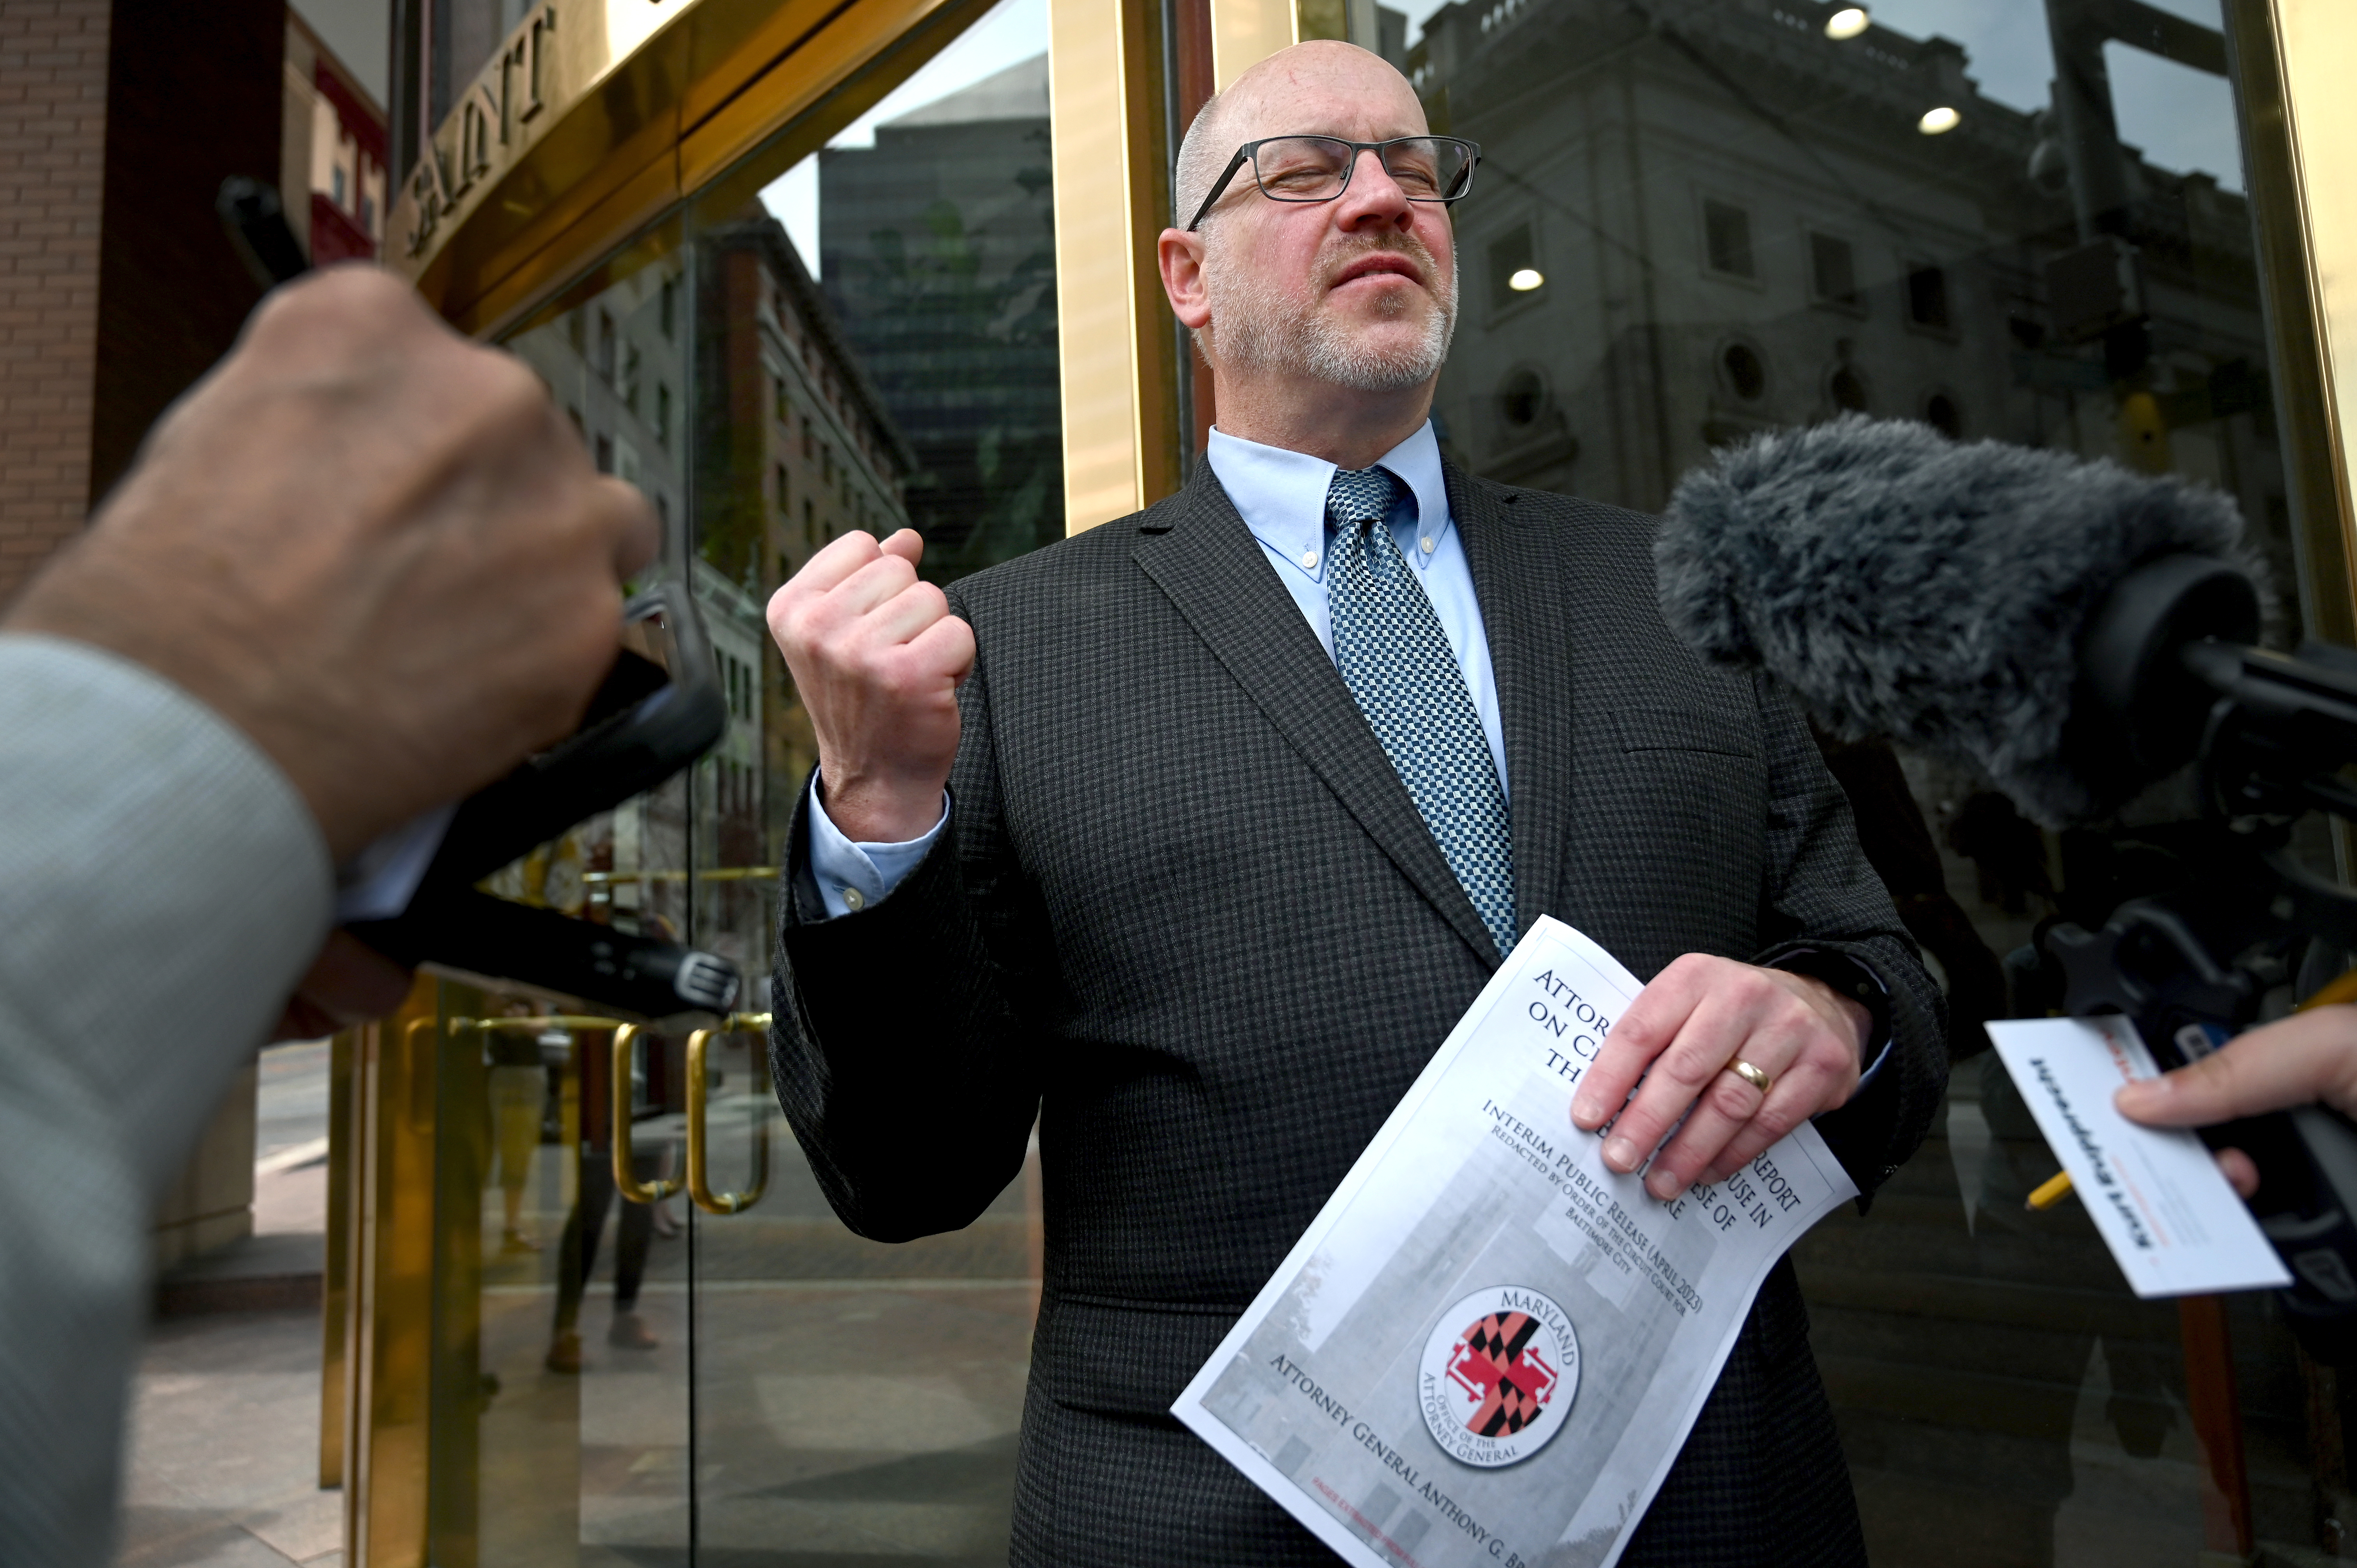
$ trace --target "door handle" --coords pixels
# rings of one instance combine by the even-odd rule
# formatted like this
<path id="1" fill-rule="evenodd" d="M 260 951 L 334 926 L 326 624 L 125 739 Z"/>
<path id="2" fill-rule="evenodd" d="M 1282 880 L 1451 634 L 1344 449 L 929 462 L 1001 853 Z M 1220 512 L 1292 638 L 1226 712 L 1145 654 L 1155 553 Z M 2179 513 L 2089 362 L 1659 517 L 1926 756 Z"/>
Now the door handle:
<path id="1" fill-rule="evenodd" d="M 541 1034 L 552 1028 L 572 1031 L 614 1031 L 611 1067 L 611 1159 L 615 1186 L 625 1198 L 643 1204 L 655 1203 L 679 1190 L 678 1181 L 661 1179 L 643 1185 L 635 1178 L 631 1166 L 630 1071 L 632 1047 L 642 1026 L 597 1015 L 550 1015 L 531 1016 L 487 1018 L 451 1017 L 447 1028 L 454 1038 L 470 1030 Z M 418 1026 L 411 1026 L 413 1038 Z"/>
<path id="2" fill-rule="evenodd" d="M 712 1038 L 729 1034 L 769 1029 L 772 1015 L 764 1013 L 730 1015 L 721 1027 L 694 1030 L 689 1036 L 686 1050 L 686 1187 L 693 1202 L 707 1212 L 721 1215 L 741 1213 L 763 1196 L 770 1176 L 770 1132 L 767 1112 L 758 1115 L 755 1140 L 755 1174 L 752 1186 L 745 1191 L 716 1193 L 709 1187 L 706 1154 L 707 1051 Z"/>
<path id="3" fill-rule="evenodd" d="M 610 1142 L 613 1181 L 619 1193 L 630 1201 L 651 1206 L 681 1189 L 677 1179 L 660 1177 L 643 1184 L 636 1177 L 633 1167 L 630 1076 L 633 1046 L 645 1026 L 627 1023 L 615 1029 L 610 1067 Z M 693 1112 L 691 1108 L 689 1143 L 691 1162 L 695 1149 Z M 695 1105 L 694 1079 L 691 1075 L 690 1103 Z M 691 1046 L 691 1064 L 695 1060 Z"/>

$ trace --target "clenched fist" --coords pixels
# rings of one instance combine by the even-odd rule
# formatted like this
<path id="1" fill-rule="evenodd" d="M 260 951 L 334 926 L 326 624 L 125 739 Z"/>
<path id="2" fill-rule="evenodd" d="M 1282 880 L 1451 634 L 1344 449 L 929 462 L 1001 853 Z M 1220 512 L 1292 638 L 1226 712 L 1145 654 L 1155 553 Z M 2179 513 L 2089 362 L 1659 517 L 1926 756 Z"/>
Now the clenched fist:
<path id="1" fill-rule="evenodd" d="M 943 591 L 916 575 L 923 542 L 912 529 L 880 542 L 864 532 L 846 533 L 820 551 L 770 599 L 766 618 L 815 728 L 827 817 L 855 842 L 899 843 L 920 837 L 935 825 L 961 733 L 956 692 L 974 664 L 975 646 L 970 627 L 950 612 Z"/>

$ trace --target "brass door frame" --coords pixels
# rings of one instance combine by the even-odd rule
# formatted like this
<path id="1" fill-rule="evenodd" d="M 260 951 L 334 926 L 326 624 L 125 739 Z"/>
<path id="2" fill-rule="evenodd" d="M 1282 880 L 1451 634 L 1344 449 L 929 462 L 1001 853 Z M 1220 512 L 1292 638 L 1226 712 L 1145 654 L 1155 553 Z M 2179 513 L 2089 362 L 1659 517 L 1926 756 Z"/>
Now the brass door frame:
<path id="1" fill-rule="evenodd" d="M 402 186 L 388 225 L 388 263 L 461 331 L 490 337 L 513 328 L 638 236 L 659 253 L 675 241 L 659 226 L 683 202 L 721 193 L 731 166 L 788 126 L 813 151 L 987 8 L 989 0 L 703 0 L 630 10 L 594 0 L 544 0 L 505 41 L 431 135 Z M 1162 298 L 1153 242 L 1168 220 L 1170 162 L 1160 0 L 1049 0 L 1050 88 L 1067 531 L 1074 533 L 1168 495 L 1179 482 L 1179 344 Z M 1293 0 L 1207 0 L 1215 86 L 1299 37 Z"/>
<path id="2" fill-rule="evenodd" d="M 1163 132 L 1160 6 L 1156 0 L 1049 0 L 1051 133 L 1066 530 L 1070 535 L 1135 510 L 1178 487 L 1177 337 L 1169 328 L 1155 260 L 1155 238 L 1167 222 L 1169 158 Z"/>
<path id="3" fill-rule="evenodd" d="M 753 199 L 762 170 L 740 166 L 746 156 L 784 133 L 788 157 L 817 149 L 989 8 L 991 0 L 544 0 L 506 40 L 428 138 L 388 218 L 387 264 L 460 331 L 493 338 L 678 242 L 688 203 L 722 210 Z M 464 1134 L 436 1114 L 474 1087 L 443 1080 L 471 1054 L 447 1048 L 442 1026 L 453 1013 L 479 1014 L 479 992 L 423 976 L 400 1013 L 354 1032 L 339 1065 L 337 1288 L 325 1300 L 331 1387 L 323 1390 L 322 1474 L 345 1485 L 346 1556 L 354 1568 L 422 1568 L 426 1561 L 472 1562 L 476 1541 L 468 1487 L 475 1464 L 463 1399 L 446 1398 L 452 1372 L 472 1375 L 475 1193 L 442 1192 L 436 1142 Z M 1154 375 L 1155 396 L 1129 395 L 1120 435 L 1128 492 L 1106 517 L 1176 480 L 1175 358 L 1151 264 L 1168 174 L 1152 134 L 1159 112 L 1155 0 L 1050 1 L 1051 124 L 1056 145 L 1121 148 L 1120 220 L 1090 226 L 1058 202 L 1060 309 L 1105 295 L 1125 301 L 1119 376 Z M 1122 91 L 1090 96 L 1071 84 L 1073 62 L 1112 59 Z M 1131 243 L 1135 226 L 1151 221 L 1144 248 Z"/>
<path id="4" fill-rule="evenodd" d="M 2346 645 L 2357 644 L 2357 521 L 2349 474 L 2352 419 L 2357 421 L 2357 196 L 2341 173 L 2357 155 L 2357 107 L 2340 71 L 2357 53 L 2357 13 L 2341 0 L 2226 0 L 2224 15 L 2241 116 L 2261 270 L 2260 281 L 2299 564 L 2302 619 L 2311 635 Z"/>
<path id="5" fill-rule="evenodd" d="M 1182 477 L 1178 389 L 1185 350 L 1163 296 L 1156 254 L 1156 238 L 1168 224 L 1175 152 L 1164 111 L 1166 61 L 1175 54 L 1159 36 L 1166 13 L 1157 0 L 1050 0 L 1051 89 L 1066 524 L 1070 535 L 1140 509 L 1174 491 Z M 1213 89 L 1223 90 L 1246 68 L 1300 38 L 1293 0 L 1195 0 L 1209 11 Z M 1121 126 L 1118 185 L 1103 177 L 1103 127 Z"/>
<path id="6" fill-rule="evenodd" d="M 710 187 L 747 153 L 823 103 L 825 112 L 805 128 L 813 150 L 987 8 L 988 0 L 683 0 L 623 7 L 602 0 L 544 0 L 506 39 L 428 137 L 389 215 L 386 261 L 458 328 L 489 337 L 512 327 L 563 285 Z"/>

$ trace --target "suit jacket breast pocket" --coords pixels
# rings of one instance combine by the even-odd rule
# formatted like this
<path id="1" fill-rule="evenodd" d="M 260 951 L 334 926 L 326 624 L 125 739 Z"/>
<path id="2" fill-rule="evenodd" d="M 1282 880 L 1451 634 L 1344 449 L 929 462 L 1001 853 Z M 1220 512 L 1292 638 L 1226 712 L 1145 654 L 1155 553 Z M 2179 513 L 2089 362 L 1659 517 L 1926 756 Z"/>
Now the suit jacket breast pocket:
<path id="1" fill-rule="evenodd" d="M 1612 932 L 1590 931 L 1642 977 L 1682 952 L 1700 950 L 1747 958 L 1753 946 L 1760 900 L 1765 794 L 1761 752 L 1753 714 L 1696 706 L 1631 706 L 1614 709 L 1610 729 L 1587 745 L 1572 806 L 1587 864 L 1572 868 L 1587 908 Z"/>
<path id="2" fill-rule="evenodd" d="M 1634 753 L 1659 751 L 1689 751 L 1749 759 L 1756 763 L 1760 756 L 1756 715 L 1680 707 L 1626 707 L 1614 710 L 1613 717 L 1623 752 Z"/>

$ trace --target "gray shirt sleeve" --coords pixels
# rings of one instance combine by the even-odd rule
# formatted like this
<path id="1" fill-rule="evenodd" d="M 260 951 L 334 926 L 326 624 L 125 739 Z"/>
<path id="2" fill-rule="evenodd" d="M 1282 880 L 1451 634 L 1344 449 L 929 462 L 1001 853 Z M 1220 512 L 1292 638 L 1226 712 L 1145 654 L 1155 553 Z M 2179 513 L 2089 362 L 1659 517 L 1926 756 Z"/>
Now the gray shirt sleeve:
<path id="1" fill-rule="evenodd" d="M 0 1562 L 27 1568 L 96 1568 L 109 1560 L 127 1377 L 145 1317 L 153 1197 L 180 1166 L 233 1073 L 255 1048 L 326 935 L 333 890 L 328 848 L 307 806 L 287 779 L 242 733 L 152 671 L 94 649 L 55 638 L 0 633 Z"/>

